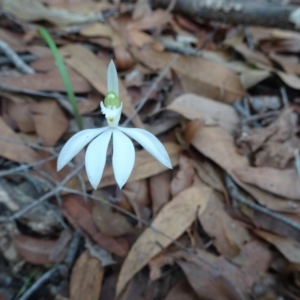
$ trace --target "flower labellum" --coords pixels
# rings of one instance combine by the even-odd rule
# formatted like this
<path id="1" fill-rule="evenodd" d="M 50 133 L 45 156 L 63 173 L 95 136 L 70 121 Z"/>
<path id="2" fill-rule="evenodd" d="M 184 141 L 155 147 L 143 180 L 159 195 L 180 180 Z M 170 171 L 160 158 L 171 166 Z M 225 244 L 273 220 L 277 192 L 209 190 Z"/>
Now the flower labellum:
<path id="1" fill-rule="evenodd" d="M 173 168 L 167 152 L 161 142 L 152 134 L 146 130 L 135 128 L 127 128 L 118 126 L 122 110 L 122 103 L 119 98 L 118 79 L 116 68 L 112 60 L 108 66 L 107 79 L 107 94 L 103 102 L 100 103 L 101 109 L 107 120 L 108 126 L 102 128 L 82 130 L 69 139 L 60 152 L 57 163 L 57 171 L 61 170 L 68 163 L 88 144 L 85 156 L 85 165 L 88 178 L 94 189 L 97 189 L 102 176 L 106 161 L 106 154 L 109 143 L 112 137 L 113 148 L 112 163 L 116 182 L 121 189 L 128 179 L 133 169 L 135 158 L 135 151 L 133 143 L 129 138 L 130 137 L 135 140 L 160 162 L 168 168 Z"/>

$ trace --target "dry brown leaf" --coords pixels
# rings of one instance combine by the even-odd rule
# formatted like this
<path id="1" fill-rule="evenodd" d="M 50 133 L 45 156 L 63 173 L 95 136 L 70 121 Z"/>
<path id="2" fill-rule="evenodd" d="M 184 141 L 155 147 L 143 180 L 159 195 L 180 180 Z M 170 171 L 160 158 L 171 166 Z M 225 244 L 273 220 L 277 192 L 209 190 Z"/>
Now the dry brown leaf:
<path id="1" fill-rule="evenodd" d="M 231 282 L 236 289 L 243 293 L 249 293 L 253 285 L 270 266 L 273 259 L 273 255 L 267 244 L 261 242 L 256 239 L 249 242 L 243 246 L 241 256 L 243 259 L 243 263 L 239 266 L 226 260 L 221 256 L 216 256 L 204 250 L 198 249 L 196 255 L 189 253 L 186 251 L 179 251 L 173 254 L 174 259 L 182 261 L 182 259 L 188 262 L 193 262 L 200 269 L 204 269 L 205 273 L 209 273 L 215 276 L 223 276 Z"/>
<path id="2" fill-rule="evenodd" d="M 98 300 L 101 292 L 102 282 L 104 274 L 104 270 L 101 266 L 100 262 L 95 258 L 91 257 L 86 249 L 80 256 L 77 260 L 72 270 L 70 282 L 70 300 L 80 300 L 85 299 L 94 300 Z"/>
<path id="3" fill-rule="evenodd" d="M 245 95 L 245 91 L 237 74 L 221 64 L 198 57 L 188 56 L 180 56 L 171 68 L 175 71 L 181 82 L 185 91 L 223 102 L 230 103 Z M 156 71 L 164 68 L 171 62 L 174 54 L 157 52 L 149 49 L 137 50 L 139 49 L 131 49 L 132 54 L 136 59 L 149 68 Z"/>
<path id="4" fill-rule="evenodd" d="M 273 210 L 287 212 L 295 212 L 295 204 L 287 201 L 283 198 L 270 194 L 253 186 L 240 182 L 235 176 L 233 172 L 234 169 L 241 168 L 249 166 L 248 159 L 239 154 L 237 148 L 235 147 L 233 137 L 223 129 L 216 127 L 204 127 L 196 133 L 192 142 L 192 145 L 203 154 L 211 159 L 221 167 L 228 173 L 233 176 L 235 181 L 261 204 Z"/>
<path id="5" fill-rule="evenodd" d="M 30 103 L 16 103 L 10 100 L 7 104 L 7 112 L 9 116 L 16 124 L 19 130 L 26 133 L 31 133 L 35 131 L 34 123 L 31 117 L 30 112 Z"/>
<path id="6" fill-rule="evenodd" d="M 50 8 L 46 6 L 42 3 L 38 1 L 30 0 L 3 0 L 3 9 L 8 13 L 13 15 L 22 21 L 27 22 L 46 20 L 56 25 L 60 26 L 64 26 L 68 25 L 73 24 L 83 23 L 91 21 L 96 20 L 98 12 L 96 11 L 92 12 L 80 13 L 73 11 L 69 11 L 61 9 Z"/>
<path id="7" fill-rule="evenodd" d="M 30 163 L 38 161 L 40 159 L 37 153 L 27 146 L 24 143 L 20 138 L 4 121 L 0 116 L 0 155 L 5 158 L 13 161 L 26 163 Z"/>
<path id="8" fill-rule="evenodd" d="M 182 280 L 173 286 L 168 293 L 164 300 L 199 300 L 199 298 L 196 293 L 192 290 L 190 285 L 189 285 L 187 280 Z"/>
<path id="9" fill-rule="evenodd" d="M 219 300 L 243 300 L 244 298 L 239 290 L 231 283 L 230 278 L 227 278 L 219 274 L 214 274 L 214 272 L 209 272 L 206 270 L 191 262 L 178 261 L 177 262 L 185 274 L 188 281 L 200 299 Z"/>
<path id="10" fill-rule="evenodd" d="M 152 203 L 152 212 L 153 216 L 156 216 L 157 214 L 164 205 L 169 202 L 171 198 L 170 195 L 170 184 L 172 176 L 171 172 L 172 171 L 168 170 L 166 171 L 161 173 L 150 177 L 149 181 L 150 191 Z"/>
<path id="11" fill-rule="evenodd" d="M 63 210 L 64 214 L 68 220 L 73 226 L 75 228 L 79 228 L 83 230 L 88 233 L 90 237 L 102 247 L 106 250 L 115 254 L 119 256 L 125 256 L 128 251 L 128 244 L 126 240 L 122 238 L 113 238 L 106 235 L 99 231 L 99 230 L 93 221 L 92 214 L 92 207 L 91 203 L 84 200 L 81 196 L 71 194 L 63 196 Z"/>
<path id="12" fill-rule="evenodd" d="M 27 262 L 38 265 L 45 265 L 53 263 L 53 262 L 50 258 L 55 248 L 57 240 L 49 240 L 34 238 L 29 236 L 23 235 L 16 235 L 14 238 L 14 244 L 17 251 L 20 256 Z"/>
<path id="13" fill-rule="evenodd" d="M 195 174 L 195 173 L 192 162 L 191 161 L 188 157 L 182 154 L 179 157 L 179 170 L 176 175 L 172 180 L 170 186 L 170 190 L 172 197 L 174 197 L 182 191 L 187 188 L 191 186 L 192 186 Z"/>
<path id="14" fill-rule="evenodd" d="M 196 132 L 204 125 L 203 121 L 199 120 L 194 120 L 187 123 L 184 129 L 184 139 L 187 145 L 188 146 L 189 146 Z"/>
<path id="15" fill-rule="evenodd" d="M 239 255 L 242 247 L 246 242 L 250 240 L 250 236 L 247 230 L 240 223 L 233 219 L 225 212 L 224 208 L 224 204 L 221 202 L 219 194 L 214 193 L 209 202 L 206 209 L 203 213 L 199 215 L 199 220 L 207 234 L 215 239 L 214 243 L 216 247 L 220 254 L 227 258 L 232 259 L 238 255 Z"/>
<path id="16" fill-rule="evenodd" d="M 88 95 L 88 98 L 82 101 L 78 101 L 77 104 L 79 112 L 82 115 L 90 113 L 97 109 L 99 106 L 99 95 L 96 93 L 92 93 Z"/>
<path id="17" fill-rule="evenodd" d="M 53 68 L 49 73 L 42 74 L 24 75 L 16 77 L 9 76 L 0 76 L 1 83 L 10 86 L 17 88 L 24 89 L 28 89 L 40 91 L 60 91 L 65 92 L 65 87 L 62 80 L 58 70 Z M 75 72 L 68 68 L 68 73 L 75 93 L 86 93 L 91 91 L 91 85 L 83 78 Z"/>
<path id="18" fill-rule="evenodd" d="M 133 226 L 129 223 L 125 216 L 117 212 L 113 212 L 111 207 L 107 203 L 101 202 L 96 202 L 93 208 L 92 217 L 93 215 L 93 220 L 100 231 L 108 236 L 115 237 L 122 236 L 126 234 L 132 233 L 134 230 Z M 99 192 L 97 190 L 93 195 L 97 196 Z"/>
<path id="19" fill-rule="evenodd" d="M 269 53 L 269 57 L 274 61 L 280 65 L 286 73 L 290 73 L 298 75 L 300 74 L 299 58 L 295 55 L 290 55 L 292 54 L 286 55 L 280 54 L 273 52 L 271 53 Z"/>
<path id="20" fill-rule="evenodd" d="M 160 173 L 168 169 L 160 163 L 145 150 L 141 150 L 136 152 L 135 165 L 131 174 L 127 182 L 135 181 L 147 178 Z M 173 168 L 178 165 L 178 157 L 181 150 L 178 144 L 172 143 L 163 143 L 170 157 Z M 113 173 L 112 165 L 108 165 L 104 170 L 102 179 L 100 183 L 100 187 L 103 187 L 115 184 L 115 179 Z"/>
<path id="21" fill-rule="evenodd" d="M 96 90 L 97 89 L 101 94 L 105 95 L 107 92 L 107 85 L 106 81 L 107 69 L 107 63 L 95 56 L 91 51 L 84 47 L 77 44 L 74 44 L 63 47 L 60 51 L 66 62 L 69 65 L 73 68 L 90 82 Z M 125 87 L 121 81 L 119 81 L 119 90 L 120 98 L 123 103 L 123 111 L 126 116 L 131 115 L 134 111 L 134 106 L 132 105 L 130 97 Z M 133 123 L 138 127 L 143 128 L 143 124 L 138 116 L 133 117 Z"/>
<path id="22" fill-rule="evenodd" d="M 289 169 L 283 170 L 272 168 L 265 167 L 259 168 L 249 167 L 246 167 L 233 170 L 234 174 L 243 182 L 251 184 L 256 186 L 262 189 L 272 193 L 283 197 L 292 199 L 296 200 L 300 200 L 300 190 L 299 179 L 297 173 L 295 169 Z"/>
<path id="23" fill-rule="evenodd" d="M 195 187 L 192 187 L 185 190 L 164 206 L 152 223 L 152 228 L 156 229 L 147 228 L 139 237 L 131 249 L 122 266 L 117 285 L 117 295 L 119 295 L 126 285 L 136 273 L 142 269 L 149 261 L 152 258 L 162 251 L 162 248 L 165 248 L 180 236 L 191 224 L 194 220 L 196 211 L 199 210 L 199 213 L 203 212 L 211 195 L 212 191 L 207 188 L 200 189 Z M 157 231 L 163 232 L 163 235 Z"/>
<path id="24" fill-rule="evenodd" d="M 218 125 L 226 130 L 231 133 L 235 130 L 241 120 L 233 107 L 227 104 L 222 103 L 200 96 L 192 94 L 184 94 L 175 99 L 167 108 L 178 113 L 182 115 L 186 118 L 190 120 L 196 120 L 198 119 L 203 120 L 206 125 Z"/>
<path id="25" fill-rule="evenodd" d="M 276 71 L 275 73 L 279 76 L 284 83 L 290 87 L 299 90 L 300 88 L 300 78 L 297 76 L 293 74 L 288 74 L 281 71 Z"/>
<path id="26" fill-rule="evenodd" d="M 142 47 L 148 44 L 150 44 L 153 40 L 152 36 L 141 31 L 133 30 L 128 30 L 127 29 L 126 34 L 128 38 L 128 42 L 131 46 L 136 47 Z"/>
<path id="27" fill-rule="evenodd" d="M 56 143 L 67 129 L 69 124 L 69 122 L 58 103 L 54 100 L 47 99 L 42 101 L 38 103 L 35 103 L 30 106 L 30 110 L 32 114 L 32 118 L 35 126 L 36 131 L 42 141 L 43 145 L 48 146 L 54 146 Z"/>
<path id="28" fill-rule="evenodd" d="M 300 243 L 291 239 L 277 235 L 273 234 L 272 233 L 260 230 L 254 230 L 254 233 L 263 239 L 275 246 L 286 258 L 288 260 L 292 263 L 296 263 L 299 264 L 300 262 Z"/>
<path id="29" fill-rule="evenodd" d="M 134 64 L 134 62 L 132 58 L 130 53 L 126 50 L 124 46 L 120 45 L 114 47 L 114 54 L 115 58 L 114 61 L 117 68 L 122 71 L 125 70 L 132 68 Z"/>

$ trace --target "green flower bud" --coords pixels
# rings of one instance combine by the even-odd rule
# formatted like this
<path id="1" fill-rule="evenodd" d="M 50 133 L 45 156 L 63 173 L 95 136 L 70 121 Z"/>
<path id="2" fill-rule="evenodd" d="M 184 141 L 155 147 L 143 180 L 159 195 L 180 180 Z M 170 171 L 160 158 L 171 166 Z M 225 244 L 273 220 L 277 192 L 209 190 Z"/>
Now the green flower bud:
<path id="1" fill-rule="evenodd" d="M 104 100 L 104 103 L 105 107 L 109 108 L 111 105 L 112 109 L 114 107 L 119 108 L 121 106 L 121 102 L 118 96 L 113 92 L 109 92 L 106 96 Z"/>

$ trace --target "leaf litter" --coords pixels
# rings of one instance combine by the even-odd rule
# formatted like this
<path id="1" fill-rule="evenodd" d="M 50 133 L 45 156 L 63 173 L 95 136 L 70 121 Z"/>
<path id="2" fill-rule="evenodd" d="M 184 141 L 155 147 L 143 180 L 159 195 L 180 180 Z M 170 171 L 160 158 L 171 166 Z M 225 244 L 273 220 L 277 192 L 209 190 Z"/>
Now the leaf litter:
<path id="1" fill-rule="evenodd" d="M 296 92 L 300 89 L 299 68 L 300 36 L 297 31 L 249 26 L 240 27 L 213 21 L 199 21 L 168 8 L 151 7 L 147 1 L 121 1 L 5 0 L 0 25 L 0 39 L 10 47 L 0 51 L 0 95 L 1 99 L 0 132 L 0 281 L 0 299 L 137 299 L 206 299 L 221 300 L 250 299 L 299 299 L 299 271 L 300 215 L 299 98 Z M 105 120 L 98 105 L 106 95 L 106 72 L 109 61 L 114 58 L 119 74 L 120 97 L 125 110 L 120 122 L 133 127 L 146 128 L 162 141 L 171 159 L 173 169 L 169 171 L 137 144 L 135 166 L 127 183 L 120 192 L 116 186 L 112 165 L 112 151 L 108 149 L 107 162 L 99 189 L 93 192 L 82 167 L 84 150 L 59 174 L 55 169 L 57 154 L 67 139 L 76 133 L 75 119 L 67 99 L 65 88 L 50 50 L 37 33 L 38 26 L 44 26 L 51 34 L 65 62 L 85 128 L 105 127 Z M 35 74 L 24 73 L 24 64 Z M 186 1 L 188 7 L 193 1 Z"/>

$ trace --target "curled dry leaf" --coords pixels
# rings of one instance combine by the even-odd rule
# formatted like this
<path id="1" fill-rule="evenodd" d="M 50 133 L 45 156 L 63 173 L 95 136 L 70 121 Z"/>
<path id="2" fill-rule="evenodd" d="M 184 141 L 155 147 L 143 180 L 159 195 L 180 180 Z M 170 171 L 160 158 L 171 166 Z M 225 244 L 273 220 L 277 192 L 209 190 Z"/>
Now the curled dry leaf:
<path id="1" fill-rule="evenodd" d="M 116 66 L 119 70 L 126 70 L 132 68 L 134 64 L 134 62 L 131 56 L 131 55 L 123 46 L 119 45 L 119 46 L 114 47 L 114 53 L 115 57 L 114 61 Z"/>
<path id="2" fill-rule="evenodd" d="M 5 158 L 16 162 L 31 163 L 38 161 L 40 159 L 37 153 L 27 146 L 25 144 L 20 138 L 4 121 L 0 116 L 0 155 Z"/>
<path id="3" fill-rule="evenodd" d="M 251 184 L 274 194 L 287 198 L 296 200 L 300 200 L 300 190 L 299 179 L 297 173 L 295 169 L 290 169 L 282 170 L 273 168 L 263 167 L 262 168 L 256 167 L 246 167 L 242 168 L 233 170 L 233 171 L 237 178 L 243 182 Z"/>
<path id="4" fill-rule="evenodd" d="M 152 205 L 152 212 L 153 216 L 156 216 L 157 214 L 164 205 L 169 202 L 171 198 L 170 195 L 170 184 L 172 177 L 171 171 L 167 169 L 167 171 L 161 173 L 150 177 L 149 182 L 150 190 Z"/>
<path id="5" fill-rule="evenodd" d="M 211 159 L 233 177 L 235 181 L 261 204 L 276 211 L 289 212 L 295 212 L 296 208 L 299 208 L 297 204 L 289 202 L 282 198 L 268 193 L 254 186 L 243 183 L 237 179 L 233 172 L 234 169 L 241 168 L 249 166 L 248 159 L 239 154 L 237 148 L 235 147 L 233 137 L 223 129 L 216 127 L 204 127 L 196 133 L 192 142 L 192 145 L 204 155 Z"/>
<path id="6" fill-rule="evenodd" d="M 31 104 L 30 109 L 37 134 L 38 134 L 42 141 L 43 145 L 48 146 L 54 146 L 56 143 L 67 129 L 69 124 L 68 120 L 63 112 L 61 108 L 55 100 L 47 100 L 43 100 L 42 102 Z"/>
<path id="7" fill-rule="evenodd" d="M 83 230 L 96 242 L 102 247 L 106 250 L 115 254 L 119 256 L 125 256 L 128 251 L 128 244 L 126 240 L 122 238 L 114 238 L 110 237 L 99 231 L 93 220 L 92 215 L 92 207 L 91 202 L 85 202 L 82 196 L 70 194 L 63 196 L 63 212 L 67 219 L 72 224 L 74 228 L 79 228 Z"/>
<path id="8" fill-rule="evenodd" d="M 66 63 L 79 73 L 90 82 L 95 89 L 104 95 L 107 93 L 106 81 L 107 69 L 107 62 L 100 59 L 89 50 L 82 46 L 76 44 L 63 47 L 60 51 Z M 134 106 L 132 105 L 130 97 L 125 87 L 121 81 L 119 81 L 119 88 L 120 98 L 123 103 L 123 111 L 126 116 L 130 116 L 134 111 Z M 143 124 L 138 116 L 133 117 L 133 123 L 138 127 L 143 128 Z"/>
<path id="9" fill-rule="evenodd" d="M 190 159 L 186 156 L 182 154 L 179 157 L 179 170 L 176 175 L 171 181 L 170 190 L 172 197 L 174 197 L 182 191 L 192 185 L 194 179 L 195 173 L 193 165 Z"/>
<path id="10" fill-rule="evenodd" d="M 212 192 L 209 188 L 201 188 L 192 187 L 187 189 L 186 189 L 164 206 L 152 223 L 152 228 L 147 228 L 139 237 L 131 249 L 122 266 L 117 285 L 117 295 L 119 295 L 126 285 L 136 273 L 142 269 L 150 260 L 152 258 L 158 254 L 181 235 L 193 222 L 197 211 L 200 213 L 204 211 Z"/>
<path id="11" fill-rule="evenodd" d="M 242 247 L 246 242 L 250 240 L 250 236 L 247 230 L 243 227 L 241 223 L 233 219 L 226 213 L 224 209 L 224 205 L 220 199 L 219 194 L 214 193 L 210 200 L 204 213 L 199 215 L 199 220 L 207 234 L 215 239 L 214 243 L 216 247 L 220 254 L 227 258 L 232 259 L 238 255 L 239 255 Z"/>
<path id="12" fill-rule="evenodd" d="M 128 182 L 135 181 L 147 178 L 160 173 L 168 169 L 160 163 L 145 150 L 141 150 L 136 152 L 135 162 L 135 166 L 129 178 Z M 170 157 L 173 168 L 178 165 L 178 157 L 181 150 L 180 145 L 173 143 L 164 143 L 164 147 L 165 147 Z M 100 183 L 100 187 L 103 187 L 116 184 L 111 165 L 105 168 L 102 179 Z"/>
<path id="13" fill-rule="evenodd" d="M 300 247 L 300 243 L 291 239 L 277 235 L 273 234 L 272 233 L 260 230 L 254 230 L 254 233 L 266 241 L 270 243 L 276 247 L 286 258 L 289 262 L 299 264 L 300 262 L 300 253 L 299 251 Z"/>
<path id="14" fill-rule="evenodd" d="M 186 118 L 190 120 L 195 120 L 199 119 L 203 121 L 207 125 L 218 125 L 224 129 L 231 133 L 235 131 L 240 121 L 240 119 L 234 108 L 230 105 L 218 102 L 211 99 L 200 96 L 193 94 L 184 94 L 175 99 L 168 107 L 168 109 L 176 112 L 182 115 Z"/>
<path id="15" fill-rule="evenodd" d="M 73 268 L 70 281 L 70 299 L 75 300 L 79 300 L 86 299 L 87 296 L 89 300 L 98 300 L 101 292 L 102 282 L 104 274 L 104 270 L 99 262 L 96 258 L 90 257 L 89 253 L 86 249 L 77 260 Z"/>
<path id="16" fill-rule="evenodd" d="M 15 247 L 19 255 L 26 261 L 33 264 L 40 265 L 45 265 L 53 263 L 51 259 L 52 254 L 55 249 L 57 241 L 55 240 L 49 240 L 34 238 L 29 236 L 23 235 L 16 235 L 14 238 Z"/>

